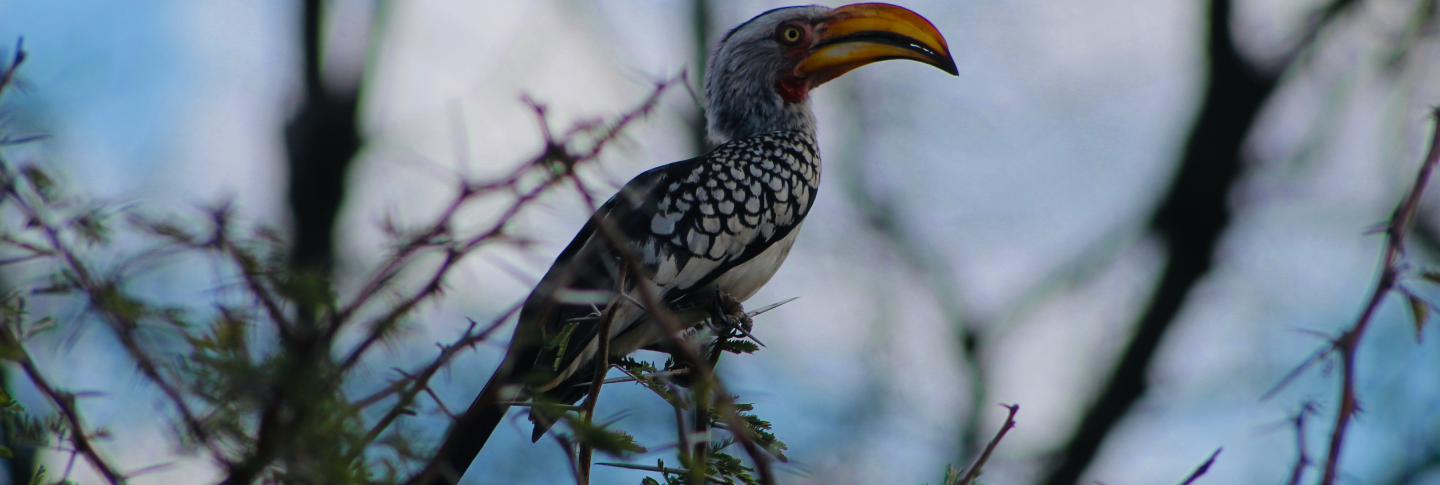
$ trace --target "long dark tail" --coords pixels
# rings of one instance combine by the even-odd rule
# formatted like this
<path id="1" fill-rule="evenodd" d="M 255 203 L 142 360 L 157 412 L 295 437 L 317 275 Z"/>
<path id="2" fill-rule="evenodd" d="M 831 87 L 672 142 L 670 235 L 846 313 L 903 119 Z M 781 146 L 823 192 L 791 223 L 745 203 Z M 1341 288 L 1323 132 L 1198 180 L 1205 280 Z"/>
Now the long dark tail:
<path id="1" fill-rule="evenodd" d="M 459 416 L 450 428 L 444 442 L 437 450 L 435 455 L 422 471 L 407 481 L 405 485 L 454 485 L 458 482 L 488 440 L 494 430 L 505 417 L 510 406 L 503 398 L 503 390 L 510 382 L 507 366 L 503 363 L 463 415 Z"/>

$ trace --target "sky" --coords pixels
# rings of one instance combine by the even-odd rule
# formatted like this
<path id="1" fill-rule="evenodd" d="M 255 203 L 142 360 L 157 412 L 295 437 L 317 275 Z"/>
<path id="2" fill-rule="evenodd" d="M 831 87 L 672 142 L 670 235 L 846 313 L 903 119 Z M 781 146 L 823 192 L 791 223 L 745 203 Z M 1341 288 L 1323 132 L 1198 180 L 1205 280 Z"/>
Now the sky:
<path id="1" fill-rule="evenodd" d="M 783 483 L 934 483 L 957 457 L 962 419 L 970 415 L 969 378 L 960 361 L 951 310 L 982 332 L 987 435 L 1004 419 L 999 403 L 1020 403 L 1019 421 L 986 470 L 987 484 L 1024 484 L 1036 480 L 1111 367 L 1157 275 L 1164 251 L 1142 228 L 1172 173 L 1203 86 L 1203 3 L 1135 0 L 904 2 L 945 34 L 961 74 L 956 78 L 919 63 L 888 62 L 866 67 L 815 90 L 825 181 L 792 256 L 751 305 L 801 297 L 756 322 L 765 351 L 727 360 L 719 372 L 775 426 L 795 464 L 781 467 Z M 1381 69 L 1395 31 L 1406 24 L 1409 1 L 1370 1 L 1285 79 L 1247 145 L 1252 160 L 1231 200 L 1236 217 L 1222 241 L 1216 266 L 1195 290 L 1150 371 L 1151 389 L 1107 442 L 1084 480 L 1116 485 L 1177 482 L 1218 447 L 1225 449 L 1203 483 L 1283 483 L 1296 456 L 1294 437 L 1285 420 L 1307 399 L 1320 403 L 1307 448 L 1319 455 L 1334 407 L 1336 372 L 1312 371 L 1269 401 L 1259 397 L 1322 343 L 1304 331 L 1332 333 L 1352 322 L 1372 282 L 1382 239 L 1363 232 L 1388 214 L 1417 168 L 1428 128 L 1423 111 L 1440 100 L 1434 39 L 1420 45 L 1397 75 Z M 454 176 L 498 174 L 534 153 L 541 138 L 521 94 L 548 105 L 552 127 L 624 112 L 642 99 L 655 83 L 692 66 L 694 49 L 688 1 L 546 0 L 531 2 L 397 1 L 372 25 L 368 0 L 337 0 L 328 67 L 337 74 L 364 72 L 361 127 L 367 142 L 349 175 L 349 196 L 338 226 L 341 281 L 362 273 L 382 255 L 381 216 L 421 222 L 448 200 Z M 298 103 L 297 5 L 277 0 L 182 2 L 0 0 L 0 51 L 21 35 L 29 52 L 22 95 L 5 98 L 20 126 L 53 135 L 25 152 L 97 196 L 163 214 L 231 198 L 249 221 L 285 225 L 282 124 Z M 1434 376 L 1440 351 L 1432 334 L 1418 342 L 1400 301 L 1387 303 L 1361 355 L 1363 405 L 1341 466 L 1353 483 L 1387 483 L 1398 471 L 1440 454 L 1440 389 Z M 429 360 L 434 344 L 463 332 L 466 317 L 482 321 L 521 299 L 587 216 L 579 197 L 558 193 L 516 222 L 538 244 L 528 252 L 498 250 L 469 259 L 452 280 L 448 298 L 423 309 L 411 336 L 369 359 L 356 389 L 382 381 L 388 368 Z M 119 437 L 103 447 L 128 469 L 172 461 L 176 466 L 137 478 L 135 483 L 211 482 L 210 464 L 175 453 L 152 396 L 100 332 L 82 332 L 70 346 L 56 344 L 42 358 L 61 383 L 114 395 L 85 403 L 88 418 Z M 629 132 L 586 177 L 592 187 L 616 187 L 644 169 L 697 155 L 685 123 L 696 103 L 684 90 L 671 90 L 656 113 Z M 529 444 L 524 422 L 500 427 L 467 483 L 556 483 L 569 477 L 554 443 Z M 1246 52 L 1263 61 L 1284 50 L 1313 1 L 1240 1 L 1234 22 Z M 662 404 L 639 389 L 614 386 L 600 406 L 601 415 L 631 412 L 621 423 L 644 441 L 663 443 L 671 434 Z M 459 360 L 435 389 L 453 407 L 469 401 L 503 351 L 491 345 Z M 155 298 L 203 301 L 202 276 L 170 267 L 136 284 Z M 720 4 L 711 15 L 714 35 L 780 3 L 747 0 Z M 867 226 L 862 208 L 877 200 L 888 204 L 907 246 L 899 247 Z M 597 470 L 597 483 L 637 483 L 641 472 Z M 437 413 L 422 414 L 411 424 L 438 435 L 444 423 Z M 926 269 L 906 265 L 916 253 L 928 258 Z M 489 204 L 468 215 L 480 225 Z M 1410 483 L 1440 483 L 1435 472 Z M 1436 256 L 1415 254 L 1417 266 Z"/>

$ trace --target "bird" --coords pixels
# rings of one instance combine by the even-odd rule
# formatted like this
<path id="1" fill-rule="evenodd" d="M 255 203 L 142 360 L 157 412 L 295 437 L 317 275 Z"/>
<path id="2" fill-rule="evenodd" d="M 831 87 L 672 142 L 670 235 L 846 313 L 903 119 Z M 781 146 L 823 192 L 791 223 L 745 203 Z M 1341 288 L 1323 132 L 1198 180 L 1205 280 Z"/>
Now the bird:
<path id="1" fill-rule="evenodd" d="M 458 482 L 516 398 L 571 405 L 583 397 L 594 374 L 600 338 L 608 339 L 609 355 L 618 359 L 642 348 L 661 349 L 672 336 L 644 305 L 646 292 L 686 327 L 701 323 L 720 299 L 743 303 L 769 280 L 789 254 L 803 221 L 813 206 L 822 173 L 816 137 L 816 120 L 810 105 L 810 90 L 866 64 L 893 59 L 914 60 L 959 75 L 946 41 L 932 23 L 908 9 L 890 4 L 863 3 L 831 8 L 820 6 L 786 7 L 763 12 L 726 33 L 711 54 L 702 88 L 708 140 L 715 148 L 702 156 L 665 165 L 640 173 L 600 207 L 556 259 L 522 305 L 516 329 L 504 359 L 469 408 L 455 419 L 431 461 L 407 484 L 448 485 Z M 576 296 L 601 294 L 615 305 L 609 335 L 602 337 L 594 300 Z M 532 406 L 533 442 L 543 436 L 555 419 Z M 621 291 L 614 291 L 626 257 L 641 271 L 626 275 Z"/>

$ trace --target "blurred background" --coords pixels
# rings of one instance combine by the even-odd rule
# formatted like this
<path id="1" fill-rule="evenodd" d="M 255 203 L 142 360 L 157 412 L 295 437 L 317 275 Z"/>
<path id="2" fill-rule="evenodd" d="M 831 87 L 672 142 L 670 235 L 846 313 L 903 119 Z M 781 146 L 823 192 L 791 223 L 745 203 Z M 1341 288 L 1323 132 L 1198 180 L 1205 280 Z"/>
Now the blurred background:
<path id="1" fill-rule="evenodd" d="M 1434 0 L 908 1 L 902 4 L 931 20 L 948 40 L 961 74 L 956 78 L 915 62 L 866 67 L 814 91 L 825 177 L 816 205 L 786 265 L 748 306 L 800 298 L 757 319 L 756 334 L 768 348 L 722 362 L 720 373 L 790 447 L 780 480 L 787 484 L 911 484 L 940 482 L 946 463 L 967 463 L 1005 418 L 997 403 L 1020 404 L 1019 421 L 986 467 L 985 484 L 1178 483 L 1217 448 L 1225 449 L 1200 484 L 1286 484 L 1299 455 L 1292 417 L 1313 401 L 1304 444 L 1313 463 L 1322 463 L 1338 396 L 1338 371 L 1322 363 L 1267 400 L 1261 396 L 1356 318 L 1372 286 L 1383 239 L 1366 231 L 1385 220 L 1415 175 L 1432 125 L 1426 113 L 1440 102 L 1440 50 Z M 698 85 L 699 60 L 726 30 L 781 3 L 755 0 L 325 1 L 312 39 L 319 69 L 306 76 L 306 14 L 301 1 L 0 0 L 0 52 L 21 36 L 30 55 L 2 109 L 11 130 L 51 136 L 6 152 L 13 160 L 43 162 L 95 197 L 165 215 L 231 199 L 244 219 L 294 230 L 299 257 L 331 269 L 342 291 L 385 253 L 382 219 L 421 224 L 453 197 L 456 177 L 504 173 L 541 150 L 541 130 L 521 95 L 548 106 L 552 128 L 616 115 L 637 106 L 659 81 L 684 72 Z M 1340 484 L 1440 484 L 1440 343 L 1432 324 L 1420 340 L 1401 299 L 1389 300 L 1360 351 L 1357 384 L 1363 410 L 1346 443 Z M 434 342 L 453 340 L 471 319 L 491 319 L 522 298 L 588 216 L 581 198 L 569 191 L 546 198 L 514 224 L 535 245 L 476 253 L 448 282 L 447 297 L 427 305 L 401 338 L 367 360 L 354 392 L 366 394 L 391 374 L 434 357 Z M 102 331 L 58 336 L 38 359 L 63 387 L 103 393 L 82 403 L 92 425 L 110 431 L 101 448 L 126 470 L 168 463 L 131 483 L 212 483 L 222 476 L 214 463 L 179 450 L 159 399 Z M 606 195 L 641 170 L 700 154 L 697 99 L 679 87 L 583 176 Z M 553 442 L 530 443 L 524 418 L 501 425 L 466 483 L 567 483 L 570 473 Z M 674 439 L 668 406 L 636 385 L 609 386 L 598 410 L 649 444 Z M 285 128 L 299 115 L 354 122 L 355 133 L 334 135 L 356 155 L 297 166 Z M 466 355 L 438 379 L 434 389 L 453 410 L 471 401 L 504 351 L 498 342 Z M 194 268 L 166 266 L 135 284 L 152 298 L 204 304 L 207 290 Z M 1440 256 L 1440 196 L 1428 196 L 1409 259 L 1422 268 Z M 432 404 L 400 424 L 421 436 L 439 439 L 446 418 Z M 596 483 L 638 484 L 645 472 L 598 467 Z M 16 395 L 33 410 L 49 409 L 40 395 L 20 388 Z M 40 451 L 38 462 L 64 468 L 68 454 Z M 1434 286 L 1406 280 L 1417 294 L 1440 300 Z M 321 199 L 344 201 L 331 209 L 294 207 Z M 85 484 L 96 478 L 80 463 L 73 475 Z M 1313 465 L 1302 482 L 1319 480 Z"/>

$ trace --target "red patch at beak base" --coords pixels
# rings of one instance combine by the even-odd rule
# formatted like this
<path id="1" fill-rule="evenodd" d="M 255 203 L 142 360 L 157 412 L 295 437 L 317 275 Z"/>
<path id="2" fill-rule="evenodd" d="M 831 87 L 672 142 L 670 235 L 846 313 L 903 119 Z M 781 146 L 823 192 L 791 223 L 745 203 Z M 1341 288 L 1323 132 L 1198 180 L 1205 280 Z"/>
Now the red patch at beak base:
<path id="1" fill-rule="evenodd" d="M 785 74 L 780 77 L 775 86 L 776 91 L 787 104 L 795 103 L 803 101 L 808 95 L 809 87 L 809 81 L 804 77 L 792 74 Z"/>

